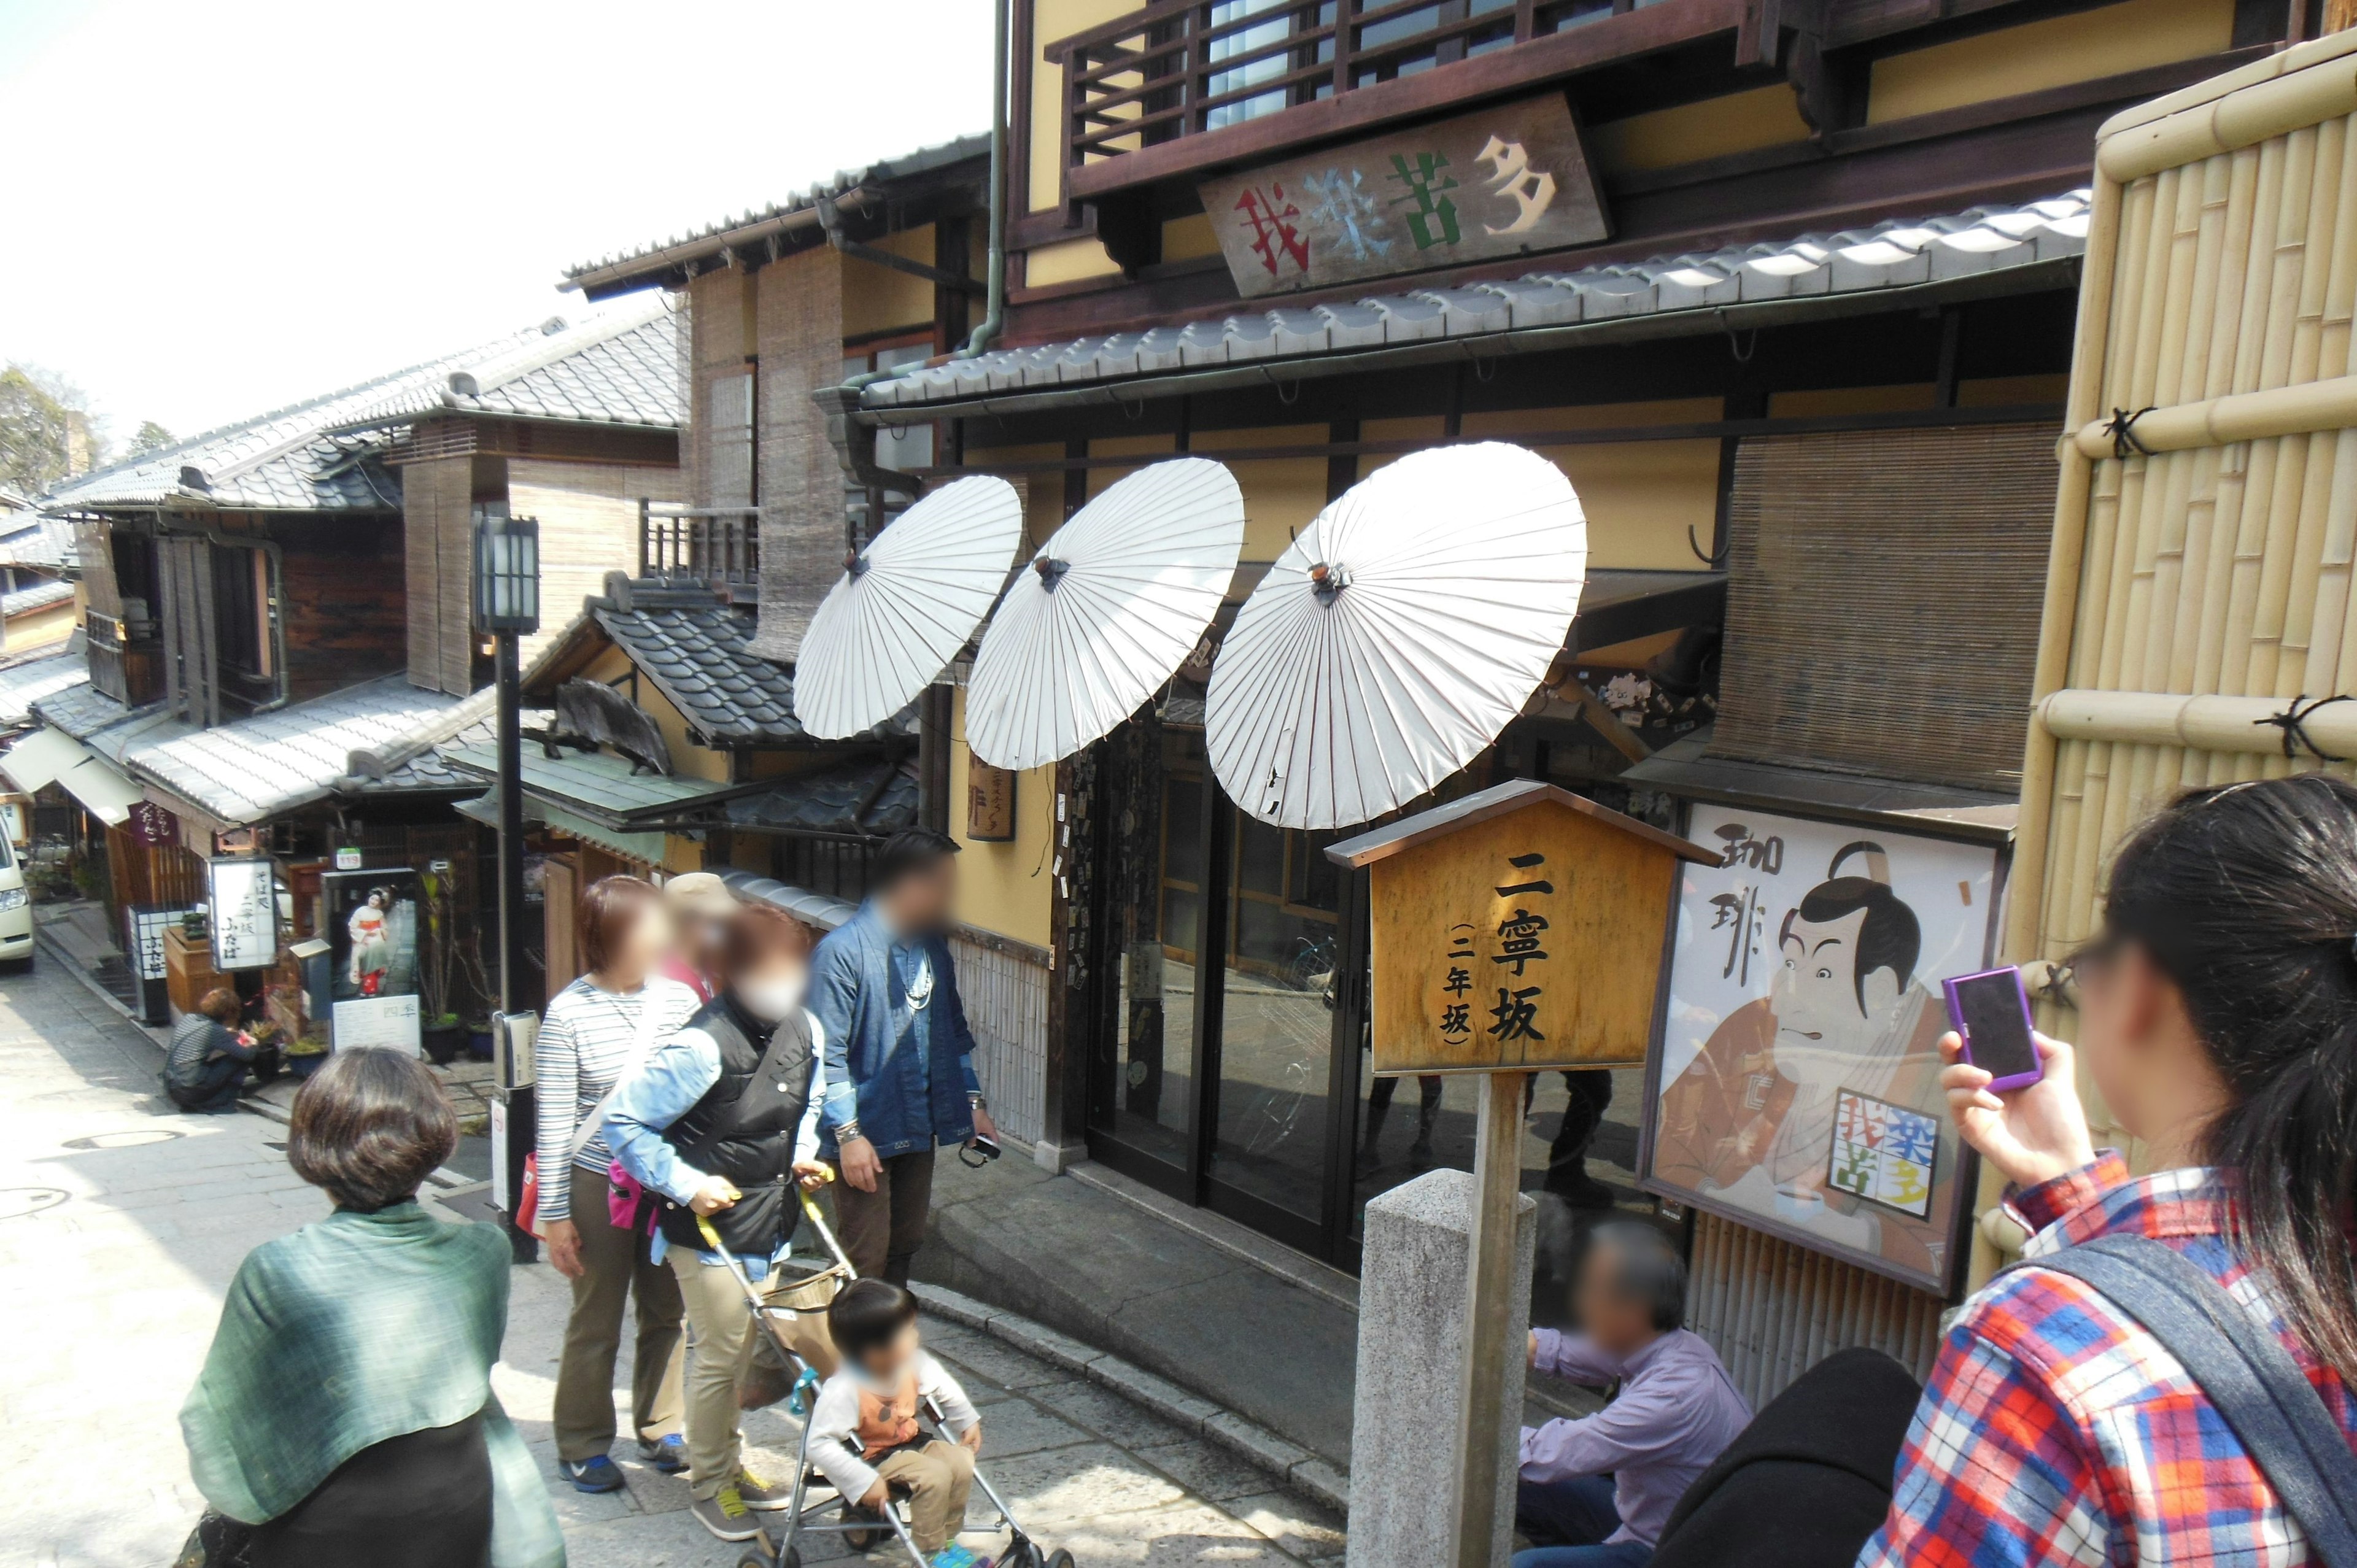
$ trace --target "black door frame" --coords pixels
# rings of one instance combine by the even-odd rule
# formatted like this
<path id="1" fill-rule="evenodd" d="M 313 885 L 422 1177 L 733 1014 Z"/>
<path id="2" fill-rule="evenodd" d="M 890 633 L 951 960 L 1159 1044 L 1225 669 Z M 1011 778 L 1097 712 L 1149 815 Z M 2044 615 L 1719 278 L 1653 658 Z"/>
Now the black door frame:
<path id="1" fill-rule="evenodd" d="M 1361 1058 L 1366 1004 L 1366 872 L 1345 874 L 1338 918 L 1337 977 L 1326 1098 L 1326 1144 L 1319 1165 L 1319 1192 L 1314 1218 L 1286 1209 L 1220 1179 L 1212 1171 L 1212 1147 L 1218 1123 L 1228 931 L 1233 893 L 1235 809 L 1207 766 L 1195 833 L 1202 853 L 1195 951 L 1196 992 L 1189 1041 L 1183 1167 L 1122 1140 L 1102 1112 L 1119 1093 L 1121 1065 L 1110 1044 L 1117 1036 L 1120 976 L 1112 953 L 1092 966 L 1083 988 L 1090 1029 L 1087 1146 L 1092 1158 L 1179 1201 L 1218 1213 L 1314 1257 L 1355 1269 L 1358 1251 L 1350 1236 L 1353 1205 Z M 1089 927 L 1103 933 L 1117 928 L 1116 878 L 1092 877 Z M 1108 822 L 1121 811 L 1121 801 L 1095 801 L 1092 814 Z"/>

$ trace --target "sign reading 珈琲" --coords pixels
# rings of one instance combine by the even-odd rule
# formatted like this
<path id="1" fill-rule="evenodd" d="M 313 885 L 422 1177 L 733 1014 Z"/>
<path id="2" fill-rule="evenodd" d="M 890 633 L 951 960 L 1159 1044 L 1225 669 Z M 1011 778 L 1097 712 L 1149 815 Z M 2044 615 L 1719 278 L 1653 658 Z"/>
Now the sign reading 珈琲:
<path id="1" fill-rule="evenodd" d="M 1240 292 L 1247 297 L 1598 242 L 1609 233 L 1603 204 L 1576 124 L 1560 93 L 1548 94 L 1207 180 L 1199 191 Z"/>

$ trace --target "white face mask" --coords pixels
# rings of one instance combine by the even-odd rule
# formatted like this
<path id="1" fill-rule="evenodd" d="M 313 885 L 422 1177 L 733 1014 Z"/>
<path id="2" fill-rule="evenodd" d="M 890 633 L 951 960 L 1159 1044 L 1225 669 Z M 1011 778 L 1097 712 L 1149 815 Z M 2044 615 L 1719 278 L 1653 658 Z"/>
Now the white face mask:
<path id="1" fill-rule="evenodd" d="M 736 989 L 736 995 L 748 1012 L 765 1022 L 773 1023 L 788 1018 L 801 1004 L 806 990 L 806 976 L 797 974 L 788 977 L 775 977 L 742 984 Z"/>

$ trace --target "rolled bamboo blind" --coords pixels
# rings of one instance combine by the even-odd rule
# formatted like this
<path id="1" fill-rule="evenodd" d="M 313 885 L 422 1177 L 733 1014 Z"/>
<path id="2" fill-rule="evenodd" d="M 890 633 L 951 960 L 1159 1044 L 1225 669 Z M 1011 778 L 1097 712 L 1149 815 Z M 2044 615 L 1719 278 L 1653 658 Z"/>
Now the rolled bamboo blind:
<path id="1" fill-rule="evenodd" d="M 2357 530 L 2357 381 L 2351 357 L 2352 305 L 2357 304 L 2357 35 L 2330 36 L 2117 116 L 2099 134 L 2093 209 L 2084 269 L 2038 660 L 2005 946 L 2013 961 L 2061 958 L 2093 929 L 2104 859 L 2130 828 L 2181 787 L 2286 774 L 2357 752 L 2357 704 L 2339 703 L 2287 725 L 2296 702 L 2357 692 L 2357 621 L 2349 603 Z M 2046 1026 L 2070 1027 L 2050 1002 Z"/>

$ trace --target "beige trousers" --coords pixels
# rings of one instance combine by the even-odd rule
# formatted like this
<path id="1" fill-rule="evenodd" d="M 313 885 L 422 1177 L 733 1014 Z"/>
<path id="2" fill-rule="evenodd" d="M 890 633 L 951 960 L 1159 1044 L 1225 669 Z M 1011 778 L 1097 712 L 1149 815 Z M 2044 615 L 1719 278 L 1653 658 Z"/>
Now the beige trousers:
<path id="1" fill-rule="evenodd" d="M 750 1363 L 756 1332 L 750 1307 L 731 1272 L 683 1247 L 673 1246 L 666 1258 L 679 1282 L 692 1336 L 685 1380 L 685 1437 L 689 1451 L 691 1492 L 698 1501 L 713 1497 L 742 1470 L 737 1387 Z M 833 1375 L 837 1362 L 826 1327 L 823 1305 L 835 1289 L 834 1279 L 812 1286 L 798 1279 L 779 1282 L 776 1272 L 755 1283 L 767 1299 L 795 1307 L 809 1299 L 812 1309 L 778 1321 L 791 1347 L 824 1379 Z M 791 1484 L 791 1477 L 763 1477 L 780 1485 Z"/>
<path id="2" fill-rule="evenodd" d="M 911 1533 L 920 1552 L 929 1558 L 947 1545 L 963 1526 L 975 1465 L 975 1455 L 960 1444 L 935 1440 L 920 1448 L 900 1449 L 885 1456 L 875 1467 L 888 1486 L 907 1490 Z"/>
<path id="3" fill-rule="evenodd" d="M 617 1434 L 612 1385 L 627 1298 L 635 1297 L 636 1329 L 632 1384 L 631 1426 L 640 1442 L 651 1442 L 679 1430 L 683 1364 L 682 1302 L 673 1273 L 649 1261 L 650 1238 L 612 1228 L 608 1220 L 606 1177 L 574 1165 L 567 1170 L 572 1219 L 579 1235 L 583 1276 L 570 1282 L 573 1303 L 562 1349 L 554 1405 L 554 1433 L 559 1458 L 576 1462 L 608 1453 Z"/>

